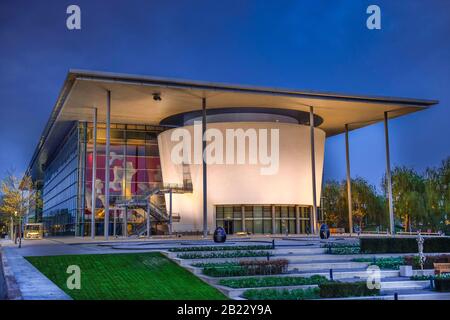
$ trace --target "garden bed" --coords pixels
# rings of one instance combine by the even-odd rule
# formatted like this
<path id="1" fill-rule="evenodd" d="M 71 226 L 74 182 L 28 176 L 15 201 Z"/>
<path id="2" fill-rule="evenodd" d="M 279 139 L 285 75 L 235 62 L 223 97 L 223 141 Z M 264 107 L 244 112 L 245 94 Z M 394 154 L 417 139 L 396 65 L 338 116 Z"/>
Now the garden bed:
<path id="1" fill-rule="evenodd" d="M 236 279 L 221 279 L 218 284 L 232 288 L 258 288 L 263 287 L 286 286 L 311 285 L 318 285 L 329 281 L 325 276 L 315 275 L 310 277 L 282 277 L 278 276 L 272 277 L 255 277 Z"/>
<path id="2" fill-rule="evenodd" d="M 207 266 L 203 268 L 203 274 L 208 276 L 215 277 L 227 277 L 240 276 L 263 275 L 269 275 L 286 273 L 288 265 L 288 260 L 284 259 L 277 259 L 268 261 L 264 260 L 247 260 L 241 261 L 235 265 L 229 263 Z"/>
<path id="3" fill-rule="evenodd" d="M 415 238 L 384 237 L 386 238 L 361 238 L 360 243 L 361 253 L 373 254 L 374 253 L 413 253 L 418 251 L 418 246 Z M 450 237 L 425 237 L 424 246 L 424 253 L 445 253 L 450 252 Z"/>
<path id="4" fill-rule="evenodd" d="M 273 255 L 271 252 L 267 251 L 232 251 L 230 252 L 210 252 L 206 253 L 190 252 L 182 253 L 178 255 L 177 254 L 177 258 L 184 259 L 209 259 L 226 258 L 230 258 L 253 257 L 269 257 Z"/>

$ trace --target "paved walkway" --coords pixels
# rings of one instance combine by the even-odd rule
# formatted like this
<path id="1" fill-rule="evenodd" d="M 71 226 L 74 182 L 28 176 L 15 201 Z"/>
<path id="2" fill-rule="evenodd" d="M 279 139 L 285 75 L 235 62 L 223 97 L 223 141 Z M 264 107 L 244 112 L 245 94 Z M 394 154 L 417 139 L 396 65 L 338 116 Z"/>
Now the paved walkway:
<path id="1" fill-rule="evenodd" d="M 22 299 L 27 300 L 70 300 L 71 298 L 63 291 L 41 273 L 19 253 L 17 251 L 20 249 L 7 248 L 3 248 L 3 253 L 19 287 Z"/>

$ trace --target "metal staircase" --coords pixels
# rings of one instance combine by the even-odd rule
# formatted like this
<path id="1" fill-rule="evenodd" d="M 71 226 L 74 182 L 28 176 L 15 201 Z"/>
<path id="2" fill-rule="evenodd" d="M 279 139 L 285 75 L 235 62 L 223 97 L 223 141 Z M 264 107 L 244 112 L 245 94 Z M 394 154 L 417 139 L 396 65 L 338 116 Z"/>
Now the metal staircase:
<path id="1" fill-rule="evenodd" d="M 184 182 L 183 185 L 173 184 L 161 184 L 161 185 L 146 191 L 141 195 L 132 197 L 131 199 L 126 199 L 116 202 L 116 206 L 132 209 L 142 209 L 148 212 L 150 219 L 150 225 L 157 223 L 166 223 L 170 225 L 174 221 L 180 220 L 179 214 L 167 212 L 164 195 L 167 193 L 173 194 L 174 193 L 192 193 L 192 184 Z M 143 221 L 135 230 L 134 235 L 141 236 L 147 234 L 147 221 Z M 160 197 L 161 203 L 159 204 L 151 198 Z"/>

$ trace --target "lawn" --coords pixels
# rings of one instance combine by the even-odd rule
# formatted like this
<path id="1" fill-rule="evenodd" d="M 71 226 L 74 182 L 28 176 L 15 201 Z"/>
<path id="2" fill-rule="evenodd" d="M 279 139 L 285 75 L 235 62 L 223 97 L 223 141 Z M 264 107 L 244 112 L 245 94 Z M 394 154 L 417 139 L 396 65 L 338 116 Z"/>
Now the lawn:
<path id="1" fill-rule="evenodd" d="M 119 299 L 148 300 L 173 300 L 177 299 L 184 300 L 192 300 L 197 299 L 210 300 L 227 299 L 224 295 L 189 272 L 159 253 L 134 253 L 131 254 L 70 255 L 37 257 L 26 257 L 26 259 L 75 300 L 115 300 Z M 67 278 L 71 275 L 66 272 L 68 265 L 76 265 L 80 267 L 81 273 L 81 288 L 70 290 L 66 284 Z"/>

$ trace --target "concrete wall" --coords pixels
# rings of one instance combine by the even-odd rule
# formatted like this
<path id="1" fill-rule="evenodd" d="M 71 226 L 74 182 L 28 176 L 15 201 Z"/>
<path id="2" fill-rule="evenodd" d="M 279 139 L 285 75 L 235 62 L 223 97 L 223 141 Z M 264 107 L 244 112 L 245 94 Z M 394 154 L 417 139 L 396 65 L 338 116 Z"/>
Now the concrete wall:
<path id="1" fill-rule="evenodd" d="M 277 173 L 272 175 L 262 175 L 261 171 L 266 165 L 248 163 L 249 148 L 246 144 L 246 164 L 209 164 L 207 173 L 208 185 L 208 225 L 211 232 L 215 226 L 214 205 L 242 204 L 312 205 L 311 159 L 310 148 L 310 127 L 296 124 L 261 122 L 235 122 L 233 123 L 216 123 L 208 124 L 207 129 L 218 129 L 226 137 L 225 129 L 267 129 L 268 133 L 268 149 L 271 150 L 270 129 L 279 129 L 279 168 Z M 202 163 L 194 163 L 189 165 L 193 186 L 193 192 L 186 194 L 173 194 L 173 212 L 181 214 L 181 221 L 173 224 L 173 230 L 182 232 L 197 231 L 202 231 Z M 174 183 L 183 184 L 183 165 L 173 163 L 171 156 L 172 150 L 179 142 L 170 140 L 175 128 L 161 133 L 158 137 L 162 174 L 164 183 Z M 319 205 L 321 188 L 324 156 L 325 133 L 321 130 L 316 128 L 315 133 L 317 205 Z M 196 148 L 192 137 L 191 146 L 191 155 L 194 160 L 194 153 L 199 151 L 201 160 L 201 144 Z M 185 128 L 194 138 L 194 126 L 186 126 Z"/>

